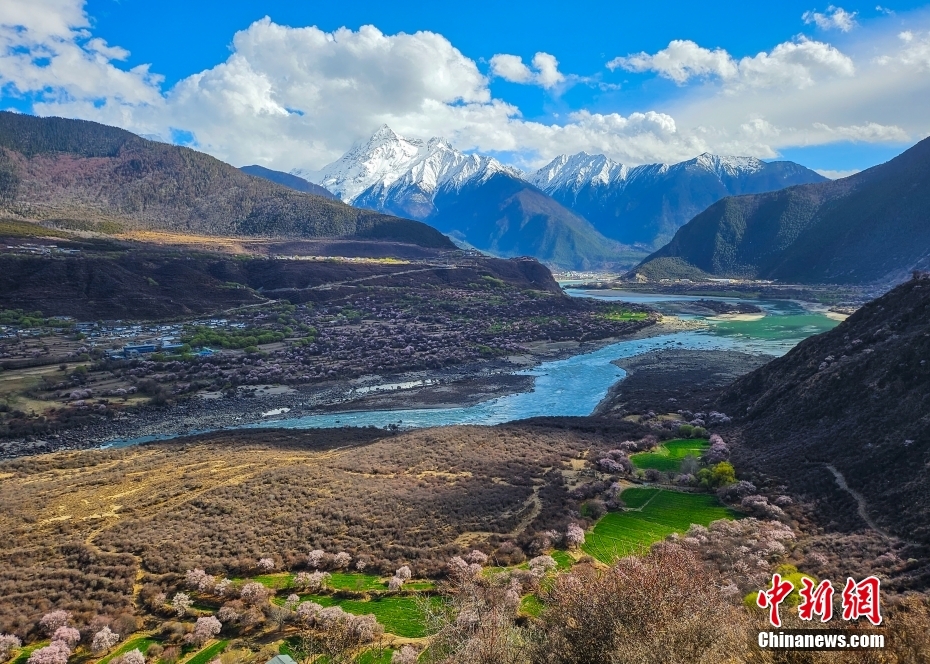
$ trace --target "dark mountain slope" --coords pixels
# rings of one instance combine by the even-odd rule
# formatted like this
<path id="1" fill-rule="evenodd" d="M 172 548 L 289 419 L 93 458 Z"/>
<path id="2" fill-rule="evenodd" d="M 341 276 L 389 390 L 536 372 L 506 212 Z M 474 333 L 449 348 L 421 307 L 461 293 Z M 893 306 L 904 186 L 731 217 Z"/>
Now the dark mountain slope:
<path id="1" fill-rule="evenodd" d="M 646 259 L 636 270 L 653 278 L 679 275 L 674 271 L 691 269 L 718 276 L 748 277 L 806 283 L 865 283 L 903 278 L 912 267 L 926 267 L 930 253 L 930 139 L 926 139 L 891 161 L 843 180 L 793 187 L 773 193 L 724 199 L 704 211 L 679 230 L 670 243 Z"/>
<path id="2" fill-rule="evenodd" d="M 270 169 L 257 165 L 243 166 L 238 169 L 249 175 L 262 178 L 300 192 L 312 194 L 333 200 L 339 200 L 336 196 L 320 185 L 314 184 L 302 178 L 292 174 L 280 171 Z"/>
<path id="3" fill-rule="evenodd" d="M 720 398 L 719 407 L 735 417 L 741 442 L 733 452 L 737 470 L 757 472 L 820 502 L 822 520 L 844 530 L 865 527 L 856 513 L 856 502 L 838 484 L 828 464 L 839 470 L 850 488 L 864 497 L 868 515 L 880 529 L 903 539 L 930 547 L 930 278 L 913 279 L 868 304 L 830 332 L 807 339 L 782 358 L 776 359 L 733 383 Z"/>
<path id="4" fill-rule="evenodd" d="M 495 174 L 485 181 L 468 183 L 458 190 L 440 191 L 435 198 L 435 212 L 426 220 L 439 230 L 459 236 L 477 248 L 506 256 L 533 256 L 546 263 L 569 269 L 588 269 L 625 263 L 630 264 L 629 249 L 597 232 L 589 222 L 576 215 L 528 183 L 504 174 Z"/>
<path id="5" fill-rule="evenodd" d="M 318 196 L 302 193 L 247 174 L 205 154 L 190 149 L 146 140 L 120 129 L 89 122 L 0 112 L 0 208 L 29 218 L 116 222 L 131 227 L 220 235 L 251 235 L 304 237 L 357 237 L 391 239 L 433 247 L 454 248 L 447 238 L 424 224 L 361 210 Z"/>

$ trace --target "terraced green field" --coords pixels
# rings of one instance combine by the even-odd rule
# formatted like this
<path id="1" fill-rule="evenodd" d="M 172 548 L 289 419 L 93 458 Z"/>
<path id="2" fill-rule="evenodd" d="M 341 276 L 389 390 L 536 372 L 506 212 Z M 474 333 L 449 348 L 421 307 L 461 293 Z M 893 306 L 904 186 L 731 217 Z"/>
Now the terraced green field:
<path id="1" fill-rule="evenodd" d="M 119 644 L 115 650 L 105 657 L 99 660 L 98 664 L 106 664 L 111 660 L 118 656 L 130 651 L 137 649 L 145 655 L 149 647 L 158 641 L 150 637 L 140 637 Z"/>
<path id="2" fill-rule="evenodd" d="M 390 664 L 394 652 L 393 648 L 387 647 L 379 650 L 375 649 L 368 650 L 359 655 L 355 664 Z M 279 650 L 280 654 L 286 654 L 299 662 L 300 658 L 294 651 L 292 646 L 297 637 L 292 637 L 280 643 Z M 322 656 L 315 661 L 324 664 L 329 660 Z"/>
<path id="3" fill-rule="evenodd" d="M 558 565 L 558 571 L 564 571 L 570 569 L 573 565 L 575 561 L 568 553 L 560 550 L 556 550 L 551 553 L 551 555 Z"/>
<path id="4" fill-rule="evenodd" d="M 653 469 L 665 472 L 675 472 L 680 470 L 682 460 L 688 456 L 698 457 L 708 449 L 710 443 L 705 439 L 677 439 L 668 441 L 661 446 L 650 452 L 643 452 L 631 455 L 630 459 L 636 468 L 643 469 Z"/>
<path id="5" fill-rule="evenodd" d="M 278 590 L 288 588 L 292 586 L 295 574 L 287 573 L 278 573 L 274 574 L 260 575 L 250 579 L 246 579 L 236 578 L 232 581 L 244 583 L 251 581 L 257 582 L 271 589 Z"/>
<path id="6" fill-rule="evenodd" d="M 422 637 L 428 634 L 423 624 L 423 615 L 418 604 L 422 600 L 414 597 L 389 597 L 375 598 L 369 601 L 365 601 L 335 598 L 330 596 L 308 595 L 300 597 L 302 601 L 313 601 L 325 607 L 337 605 L 347 612 L 357 615 L 374 614 L 378 622 L 382 624 L 387 632 L 404 637 L 415 638 Z M 441 600 L 435 597 L 430 597 L 427 601 L 438 604 Z"/>
<path id="7" fill-rule="evenodd" d="M 583 551 L 602 562 L 609 564 L 622 557 L 643 552 L 653 543 L 661 540 L 673 532 L 685 533 L 692 524 L 706 525 L 715 520 L 736 518 L 733 511 L 721 505 L 715 496 L 708 494 L 694 494 L 647 488 L 632 488 L 622 492 L 621 497 L 628 508 L 638 508 L 642 511 L 611 512 L 599 519 L 592 532 L 586 534 L 586 540 L 582 547 Z"/>
<path id="8" fill-rule="evenodd" d="M 228 640 L 221 640 L 203 649 L 186 662 L 185 664 L 206 664 L 222 652 L 228 643 Z"/>
<path id="9" fill-rule="evenodd" d="M 326 583 L 328 587 L 338 590 L 348 590 L 361 592 L 376 590 L 388 590 L 388 585 L 384 578 L 376 575 L 353 572 L 332 572 Z M 295 574 L 287 573 L 277 573 L 279 574 L 260 575 L 250 579 L 274 590 L 282 590 L 292 588 L 294 583 Z M 405 589 L 426 590 L 436 587 L 433 581 L 415 580 L 405 584 Z M 250 581 L 245 579 L 236 579 L 240 584 Z"/>
<path id="10" fill-rule="evenodd" d="M 387 590 L 387 584 L 381 580 L 380 576 L 358 573 L 343 573 L 333 572 L 330 579 L 327 581 L 327 585 L 335 589 L 341 589 L 358 591 L 377 590 Z"/>
<path id="11" fill-rule="evenodd" d="M 26 664 L 33 651 L 39 648 L 49 645 L 49 641 L 43 641 L 38 643 L 29 645 L 22 648 L 16 658 L 12 660 L 12 664 Z"/>

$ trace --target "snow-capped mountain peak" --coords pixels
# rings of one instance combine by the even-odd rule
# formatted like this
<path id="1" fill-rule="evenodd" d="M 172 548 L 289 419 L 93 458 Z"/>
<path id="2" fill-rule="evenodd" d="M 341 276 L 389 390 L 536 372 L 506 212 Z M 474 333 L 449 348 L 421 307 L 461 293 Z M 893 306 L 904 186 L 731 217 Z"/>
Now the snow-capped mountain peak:
<path id="1" fill-rule="evenodd" d="M 598 189 L 608 187 L 621 189 L 633 181 L 661 177 L 670 172 L 696 167 L 713 173 L 720 178 L 727 177 L 732 178 L 753 174 L 765 168 L 765 163 L 753 157 L 739 157 L 721 156 L 705 153 L 693 159 L 672 165 L 658 163 L 630 167 L 615 161 L 604 155 L 592 155 L 584 152 L 571 155 L 560 155 L 539 170 L 527 176 L 528 181 L 546 193 L 560 192 L 574 194 L 586 187 Z"/>
<path id="2" fill-rule="evenodd" d="M 387 125 L 382 125 L 369 139 L 356 145 L 340 158 L 317 172 L 296 169 L 292 172 L 326 188 L 349 204 L 361 201 L 368 207 L 391 208 L 390 199 L 410 196 L 410 189 L 415 189 L 419 198 L 433 198 L 438 191 L 452 188 L 456 190 L 477 179 L 484 180 L 496 173 L 506 173 L 515 177 L 523 177 L 521 173 L 490 157 L 464 153 L 457 150 L 444 138 L 434 137 L 426 141 L 400 136 Z"/>
<path id="3" fill-rule="evenodd" d="M 721 177 L 727 176 L 736 177 L 757 172 L 765 168 L 765 162 L 753 157 L 725 156 L 720 156 L 708 153 L 703 153 L 694 159 L 684 162 L 680 165 L 696 165 L 711 171 Z"/>
<path id="4" fill-rule="evenodd" d="M 590 155 L 584 151 L 573 155 L 561 155 L 536 172 L 528 176 L 528 180 L 535 186 L 544 191 L 563 189 L 576 192 L 588 183 L 607 185 L 627 178 L 630 171 L 628 167 L 603 155 Z"/>

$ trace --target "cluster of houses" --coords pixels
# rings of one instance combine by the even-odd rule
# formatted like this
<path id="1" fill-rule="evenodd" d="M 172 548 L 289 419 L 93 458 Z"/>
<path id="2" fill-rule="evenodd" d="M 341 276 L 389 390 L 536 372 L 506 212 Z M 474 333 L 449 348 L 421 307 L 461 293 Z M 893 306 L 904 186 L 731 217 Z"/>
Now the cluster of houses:
<path id="1" fill-rule="evenodd" d="M 77 323 L 73 329 L 82 334 L 95 346 L 108 345 L 116 346 L 120 341 L 125 341 L 124 345 L 107 351 L 110 357 L 126 358 L 155 353 L 178 353 L 186 347 L 179 340 L 183 328 L 182 324 L 152 325 L 123 325 L 118 321 L 107 323 Z M 227 321 L 223 319 L 210 319 L 196 322 L 192 324 L 211 327 L 221 327 L 226 325 Z M 195 353 L 200 356 L 213 355 L 215 351 L 205 348 Z"/>

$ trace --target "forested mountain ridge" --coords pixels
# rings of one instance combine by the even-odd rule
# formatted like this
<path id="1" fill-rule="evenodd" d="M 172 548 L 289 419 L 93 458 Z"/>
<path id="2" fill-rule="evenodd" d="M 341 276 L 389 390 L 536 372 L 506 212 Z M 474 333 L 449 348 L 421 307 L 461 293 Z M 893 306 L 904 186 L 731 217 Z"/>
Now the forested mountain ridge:
<path id="1" fill-rule="evenodd" d="M 902 280 L 912 268 L 926 268 L 930 259 L 930 139 L 925 139 L 893 160 L 842 180 L 797 186 L 770 193 L 726 198 L 716 203 L 681 228 L 670 243 L 647 258 L 635 271 L 654 279 L 701 275 L 766 279 L 803 283 L 865 283 Z"/>
<path id="2" fill-rule="evenodd" d="M 338 197 L 333 194 L 323 187 L 319 186 L 293 174 L 266 168 L 259 165 L 240 166 L 240 170 L 249 175 L 262 178 L 300 192 L 318 195 L 331 200 L 338 200 Z"/>
<path id="3" fill-rule="evenodd" d="M 546 263 L 563 268 L 586 270 L 629 265 L 634 261 L 629 248 L 598 233 L 588 221 L 570 211 L 531 185 L 506 173 L 496 173 L 484 181 L 467 183 L 458 190 L 442 191 L 436 196 L 436 210 L 426 221 L 440 230 L 463 239 L 480 249 L 504 256 L 533 256 Z"/>
<path id="4" fill-rule="evenodd" d="M 454 248 L 447 238 L 425 224 L 362 210 L 319 196 L 303 193 L 247 174 L 208 155 L 191 149 L 147 140 L 123 130 L 87 121 L 36 117 L 0 111 L 0 210 L 38 220 L 60 219 L 92 223 L 109 222 L 128 227 L 216 235 L 250 235 L 296 237 L 358 237 L 391 240 L 440 248 Z"/>

